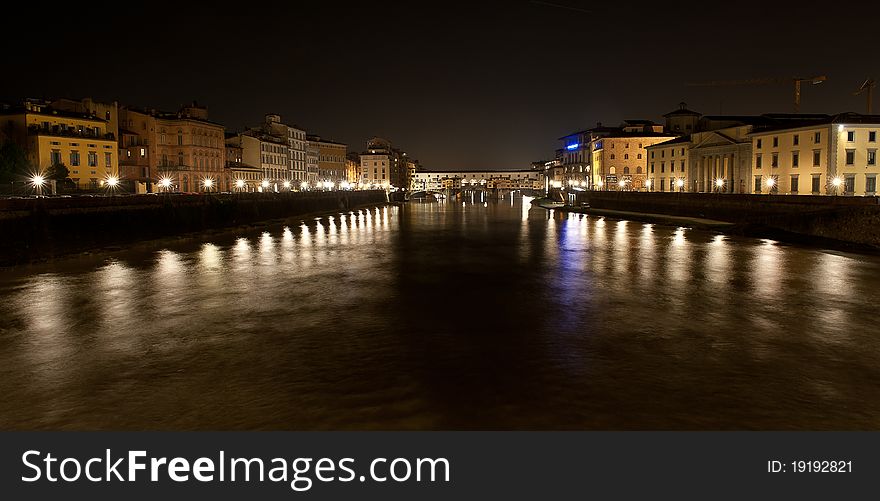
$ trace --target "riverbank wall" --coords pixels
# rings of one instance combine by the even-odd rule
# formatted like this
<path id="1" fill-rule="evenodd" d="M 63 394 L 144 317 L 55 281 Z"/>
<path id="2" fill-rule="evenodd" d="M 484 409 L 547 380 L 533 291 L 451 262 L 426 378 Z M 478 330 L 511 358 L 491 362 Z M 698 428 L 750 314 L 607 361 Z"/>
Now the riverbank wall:
<path id="1" fill-rule="evenodd" d="M 144 195 L 120 197 L 37 198 L 0 200 L 0 266 L 8 266 L 111 245 L 178 235 L 212 229 L 237 226 L 322 212 L 345 211 L 362 206 L 388 203 L 387 193 L 380 190 L 361 191 L 219 194 L 193 195 Z"/>
<path id="2" fill-rule="evenodd" d="M 586 191 L 577 193 L 576 200 L 578 205 L 585 203 L 591 208 L 708 219 L 734 223 L 742 233 L 780 232 L 805 237 L 811 237 L 876 248 L 880 248 L 880 205 L 876 197 L 813 196 L 686 193 L 660 193 Z"/>

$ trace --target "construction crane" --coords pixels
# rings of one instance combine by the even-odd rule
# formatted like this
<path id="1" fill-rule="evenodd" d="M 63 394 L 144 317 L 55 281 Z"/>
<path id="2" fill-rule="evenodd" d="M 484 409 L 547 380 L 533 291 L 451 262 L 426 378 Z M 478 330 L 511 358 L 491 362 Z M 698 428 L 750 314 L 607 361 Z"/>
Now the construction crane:
<path id="1" fill-rule="evenodd" d="M 859 88 L 859 89 L 852 94 L 859 95 L 866 92 L 867 102 L 867 114 L 871 115 L 873 111 L 873 90 L 876 85 L 876 81 L 872 78 L 869 77 Z"/>
<path id="2" fill-rule="evenodd" d="M 733 86 L 756 85 L 790 83 L 794 83 L 794 112 L 799 114 L 801 101 L 801 83 L 809 83 L 816 85 L 828 80 L 825 74 L 813 77 L 807 78 L 798 77 L 786 78 L 759 78 L 743 80 L 725 80 L 696 83 L 688 83 L 687 86 L 701 86 L 714 87 Z"/>

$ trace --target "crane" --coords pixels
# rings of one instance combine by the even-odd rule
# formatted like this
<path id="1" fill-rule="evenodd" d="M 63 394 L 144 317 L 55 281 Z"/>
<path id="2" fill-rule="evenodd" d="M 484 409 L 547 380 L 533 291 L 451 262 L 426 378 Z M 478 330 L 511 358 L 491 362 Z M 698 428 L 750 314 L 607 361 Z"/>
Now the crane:
<path id="1" fill-rule="evenodd" d="M 788 83 L 794 83 L 794 112 L 799 114 L 801 101 L 801 83 L 808 83 L 817 85 L 827 80 L 825 74 L 812 77 L 806 78 L 799 77 L 785 78 L 758 78 L 743 80 L 720 80 L 696 83 L 688 83 L 687 86 L 701 86 L 716 87 L 729 86 L 758 85 Z"/>
<path id="2" fill-rule="evenodd" d="M 873 90 L 876 85 L 876 81 L 872 78 L 869 77 L 859 88 L 859 89 L 852 94 L 859 95 L 866 92 L 867 102 L 867 114 L 871 115 L 873 111 Z"/>

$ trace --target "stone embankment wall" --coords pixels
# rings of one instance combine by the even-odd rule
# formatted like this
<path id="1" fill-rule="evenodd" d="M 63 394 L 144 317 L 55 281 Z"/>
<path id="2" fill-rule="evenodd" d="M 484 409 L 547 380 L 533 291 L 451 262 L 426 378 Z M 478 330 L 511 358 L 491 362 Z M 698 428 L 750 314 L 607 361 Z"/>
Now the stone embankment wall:
<path id="1" fill-rule="evenodd" d="M 824 238 L 880 248 L 880 205 L 876 197 L 815 196 L 677 193 L 613 192 L 579 192 L 577 202 L 587 202 L 591 208 L 704 218 L 741 224 L 747 227 L 762 228 L 801 235 Z"/>
<path id="2" fill-rule="evenodd" d="M 336 191 L 265 194 L 258 193 L 222 195 L 147 195 L 121 197 L 94 197 L 15 199 L 0 200 L 0 265 L 16 264 L 97 247 L 271 220 L 293 217 L 317 212 L 344 211 L 358 206 L 382 204 L 388 201 L 385 191 Z"/>

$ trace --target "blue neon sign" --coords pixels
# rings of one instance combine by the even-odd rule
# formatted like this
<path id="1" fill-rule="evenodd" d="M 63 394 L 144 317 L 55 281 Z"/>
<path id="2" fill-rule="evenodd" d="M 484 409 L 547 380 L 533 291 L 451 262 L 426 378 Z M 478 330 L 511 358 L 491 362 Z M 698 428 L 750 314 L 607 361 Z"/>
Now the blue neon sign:
<path id="1" fill-rule="evenodd" d="M 574 150 L 578 148 L 580 146 L 579 143 L 576 143 L 566 146 L 566 149 L 569 150 Z"/>

